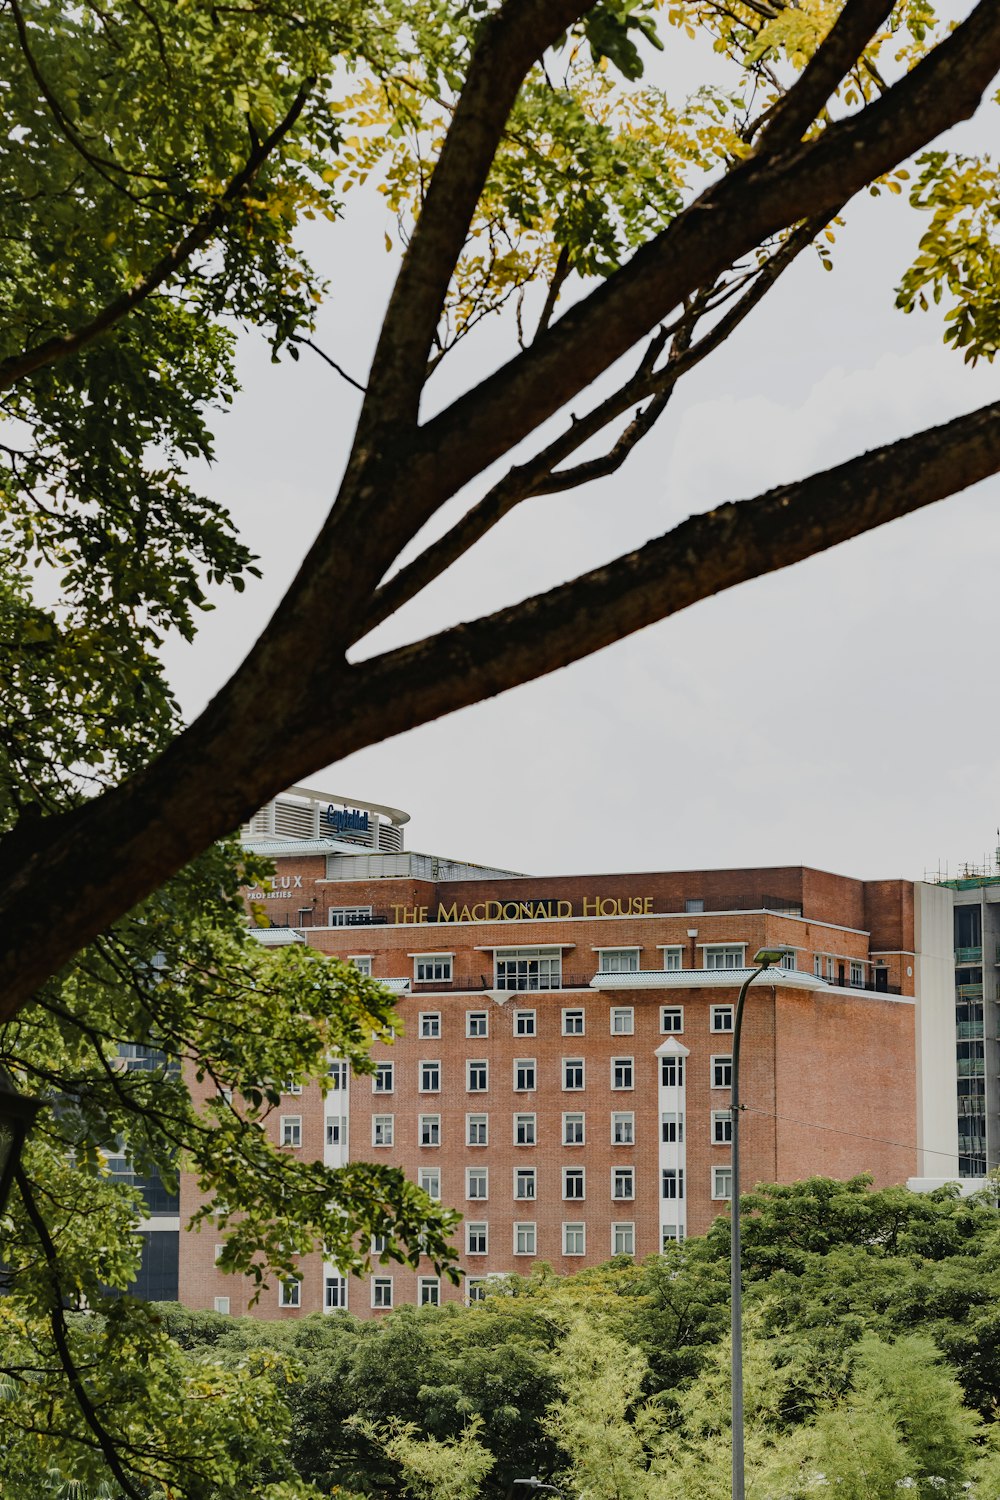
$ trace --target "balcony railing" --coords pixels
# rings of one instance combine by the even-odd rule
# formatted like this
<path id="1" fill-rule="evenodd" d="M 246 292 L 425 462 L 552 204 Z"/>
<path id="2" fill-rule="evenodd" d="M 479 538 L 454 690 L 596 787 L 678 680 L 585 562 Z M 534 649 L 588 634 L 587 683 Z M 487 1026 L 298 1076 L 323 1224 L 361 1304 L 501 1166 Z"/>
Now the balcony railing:
<path id="1" fill-rule="evenodd" d="M 986 1102 L 984 1094 L 959 1097 L 957 1103 L 957 1116 L 962 1117 L 984 1116 L 986 1112 Z"/>
<path id="2" fill-rule="evenodd" d="M 956 1029 L 957 1038 L 961 1040 L 980 1039 L 984 1038 L 984 1024 L 981 1020 L 977 1022 L 961 1022 L 957 1024 Z"/>
<path id="3" fill-rule="evenodd" d="M 955 950 L 955 959 L 956 965 L 962 965 L 982 962 L 983 951 L 981 946 L 976 947 L 957 947 Z"/>
<path id="4" fill-rule="evenodd" d="M 957 1076 L 961 1078 L 966 1077 L 985 1077 L 985 1059 L 958 1059 L 957 1064 Z"/>
<path id="5" fill-rule="evenodd" d="M 981 981 L 978 983 L 956 985 L 956 997 L 961 1000 L 981 1000 L 983 997 L 983 985 Z"/>

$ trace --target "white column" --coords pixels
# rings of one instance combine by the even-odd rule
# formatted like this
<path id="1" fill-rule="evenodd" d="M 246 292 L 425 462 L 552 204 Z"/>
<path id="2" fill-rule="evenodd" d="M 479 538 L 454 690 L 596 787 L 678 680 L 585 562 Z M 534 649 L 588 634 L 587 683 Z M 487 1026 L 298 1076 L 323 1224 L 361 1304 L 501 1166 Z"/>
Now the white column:
<path id="1" fill-rule="evenodd" d="M 328 1092 L 325 1098 L 324 1141 L 323 1161 L 327 1167 L 336 1168 L 346 1165 L 350 1158 L 350 1067 L 340 1059 L 344 1071 L 342 1087 Z M 333 1311 L 326 1305 L 326 1278 L 340 1277 L 342 1273 L 332 1260 L 324 1258 L 323 1267 L 323 1312 Z M 334 1133 L 339 1139 L 331 1140 L 331 1125 L 337 1126 Z M 345 1296 L 343 1306 L 347 1305 L 346 1289 L 349 1282 L 345 1277 Z"/>
<path id="2" fill-rule="evenodd" d="M 672 1236 L 682 1240 L 687 1234 L 687 1213 L 686 1208 L 688 1187 L 686 1169 L 686 1092 L 685 1073 L 689 1050 L 673 1037 L 667 1037 L 655 1052 L 657 1070 L 658 1183 L 660 1238 L 660 1250 L 668 1227 L 674 1232 Z M 672 1198 L 663 1197 L 664 1172 L 668 1170 L 673 1172 L 677 1196 Z"/>

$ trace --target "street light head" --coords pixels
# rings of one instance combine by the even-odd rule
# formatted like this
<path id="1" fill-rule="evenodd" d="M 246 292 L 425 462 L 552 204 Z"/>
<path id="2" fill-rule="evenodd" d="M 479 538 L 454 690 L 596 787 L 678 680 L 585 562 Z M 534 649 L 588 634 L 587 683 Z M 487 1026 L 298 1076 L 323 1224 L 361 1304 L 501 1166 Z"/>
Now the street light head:
<path id="1" fill-rule="evenodd" d="M 769 949 L 760 949 L 754 956 L 753 962 L 754 966 L 767 967 L 780 964 L 781 960 L 785 957 L 785 950 Z"/>

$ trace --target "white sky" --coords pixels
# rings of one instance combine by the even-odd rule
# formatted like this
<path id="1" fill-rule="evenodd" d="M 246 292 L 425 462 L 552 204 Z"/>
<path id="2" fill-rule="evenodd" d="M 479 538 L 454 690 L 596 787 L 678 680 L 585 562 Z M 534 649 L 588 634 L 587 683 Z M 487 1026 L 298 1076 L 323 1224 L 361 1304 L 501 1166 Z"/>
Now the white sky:
<path id="1" fill-rule="evenodd" d="M 864 877 L 919 876 L 934 866 L 991 858 L 999 816 L 1000 694 L 996 683 L 1000 481 L 993 481 L 803 564 L 728 592 L 559 673 L 350 757 L 308 778 L 309 784 L 410 810 L 409 846 L 540 874 L 801 863 Z M 972 372 L 942 346 L 938 316 L 895 313 L 892 294 L 921 224 L 904 203 L 865 199 L 852 204 L 832 275 L 805 257 L 726 346 L 685 379 L 667 416 L 616 477 L 572 494 L 528 502 L 364 648 L 381 647 L 498 608 L 620 553 L 719 501 L 749 496 L 997 398 L 1000 372 L 984 364 Z M 186 712 L 193 715 L 236 667 L 290 580 L 334 495 L 357 414 L 357 396 L 311 353 L 274 367 L 261 340 L 246 339 L 241 358 L 242 397 L 218 425 L 217 461 L 207 481 L 260 557 L 265 577 L 240 597 L 220 592 L 194 647 L 171 644 L 167 662 Z M 334 284 L 317 339 L 356 378 L 364 375 L 395 266 L 382 243 L 385 224 L 373 196 L 352 203 L 347 220 L 314 233 L 312 255 Z M 498 328 L 440 372 L 442 402 L 466 372 L 481 373 L 505 350 Z M 953 137 L 966 148 L 997 142 L 996 107 Z"/>

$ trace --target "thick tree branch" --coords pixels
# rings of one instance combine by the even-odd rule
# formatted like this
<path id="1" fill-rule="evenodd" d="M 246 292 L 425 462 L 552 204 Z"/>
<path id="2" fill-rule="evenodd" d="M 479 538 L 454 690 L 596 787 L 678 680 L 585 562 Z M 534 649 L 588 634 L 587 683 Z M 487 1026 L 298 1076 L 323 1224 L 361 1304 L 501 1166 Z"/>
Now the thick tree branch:
<path id="1" fill-rule="evenodd" d="M 895 0 L 846 0 L 844 7 L 824 41 L 803 71 L 797 82 L 780 100 L 758 145 L 759 153 L 778 152 L 798 144 L 845 76 L 856 63 L 874 34 L 894 8 Z"/>
<path id="2" fill-rule="evenodd" d="M 655 339 L 634 376 L 584 417 L 576 421 L 529 462 L 512 469 L 446 533 L 408 563 L 377 590 L 357 639 L 386 619 L 433 582 L 518 505 L 527 499 L 560 492 L 614 472 L 657 422 L 680 378 L 721 345 L 759 304 L 783 272 L 824 227 L 823 221 L 812 220 L 796 229 L 764 265 L 747 290 L 696 344 L 677 338 L 686 329 L 693 334 L 694 323 L 686 316 L 677 326 L 670 358 L 664 370 L 653 369 L 665 342 L 665 332 Z M 556 467 L 630 407 L 652 396 L 651 406 L 637 414 L 607 454 L 565 471 Z M 694 298 L 693 308 L 697 313 L 699 298 Z"/>
<path id="3" fill-rule="evenodd" d="M 308 78 L 300 87 L 290 108 L 273 132 L 253 148 L 243 168 L 230 182 L 211 210 L 189 230 L 187 234 L 167 251 L 154 266 L 127 291 L 111 301 L 88 322 L 75 330 L 50 338 L 35 346 L 0 362 L 0 391 L 10 388 L 24 377 L 81 351 L 118 324 L 191 259 L 221 228 L 230 209 L 246 191 L 267 159 L 293 128 L 305 105 L 314 80 Z"/>

